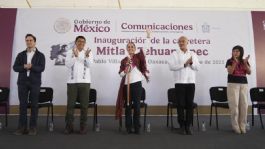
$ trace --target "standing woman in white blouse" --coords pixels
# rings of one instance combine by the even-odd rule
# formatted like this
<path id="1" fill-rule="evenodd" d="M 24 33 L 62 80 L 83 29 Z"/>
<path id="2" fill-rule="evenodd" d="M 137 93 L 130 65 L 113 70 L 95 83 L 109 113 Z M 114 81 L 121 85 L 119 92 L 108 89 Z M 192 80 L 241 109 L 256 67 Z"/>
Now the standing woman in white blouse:
<path id="1" fill-rule="evenodd" d="M 184 36 L 181 36 L 178 40 L 178 42 L 180 50 L 175 51 L 171 54 L 171 58 L 168 62 L 170 70 L 173 71 L 173 75 L 175 84 L 175 89 L 177 100 L 176 98 L 174 102 L 177 106 L 178 117 L 178 121 L 180 126 L 180 133 L 184 135 L 186 134 L 191 135 L 192 135 L 191 124 L 192 124 L 193 116 L 193 106 L 195 90 L 196 71 L 198 71 L 199 67 L 199 62 L 197 57 L 195 53 L 188 50 L 187 46 L 188 44 L 188 38 Z"/>
<path id="2" fill-rule="evenodd" d="M 116 118 L 122 118 L 122 109 L 124 105 L 125 104 L 126 104 L 125 111 L 125 120 L 127 133 L 132 133 L 132 127 L 134 127 L 134 131 L 135 135 L 140 133 L 139 128 L 140 130 L 140 103 L 142 92 L 142 83 L 143 77 L 148 81 L 149 79 L 147 75 L 148 72 L 146 64 L 145 54 L 142 48 L 139 53 L 135 53 L 136 51 L 136 45 L 132 42 L 127 43 L 127 48 L 128 56 L 123 59 L 122 59 L 120 67 L 119 74 L 122 78 L 118 95 L 116 106 Z M 147 43 L 149 43 L 150 35 L 150 30 L 147 30 Z M 134 109 L 133 118 L 132 115 L 132 107 Z"/>
<path id="3" fill-rule="evenodd" d="M 90 66 L 92 62 L 93 64 L 93 56 L 90 49 L 86 49 L 84 48 L 85 46 L 86 40 L 84 36 L 77 36 L 75 40 L 75 46 L 76 46 L 73 50 L 69 50 L 67 53 L 66 60 L 66 66 L 68 69 L 67 93 L 67 110 L 65 119 L 66 123 L 66 127 L 64 133 L 66 134 L 70 134 L 74 132 L 74 128 L 73 124 L 74 118 L 74 109 L 76 101 L 78 100 L 80 101 L 81 109 L 80 107 L 81 112 L 80 121 L 80 134 L 86 134 L 87 130 L 86 122 L 87 120 L 87 114 L 88 108 L 87 110 L 89 99 L 89 94 L 91 81 Z"/>

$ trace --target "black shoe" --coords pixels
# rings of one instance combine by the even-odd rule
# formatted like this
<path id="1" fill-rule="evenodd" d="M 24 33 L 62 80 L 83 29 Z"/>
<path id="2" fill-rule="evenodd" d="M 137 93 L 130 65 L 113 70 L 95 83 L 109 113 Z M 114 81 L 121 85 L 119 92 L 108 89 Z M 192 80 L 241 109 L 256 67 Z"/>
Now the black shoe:
<path id="1" fill-rule="evenodd" d="M 65 130 L 64 129 L 64 134 L 70 134 L 74 132 L 73 125 L 71 124 L 67 124 Z"/>
<path id="2" fill-rule="evenodd" d="M 185 127 L 180 127 L 179 133 L 182 135 L 186 135 L 186 132 Z"/>
<path id="3" fill-rule="evenodd" d="M 28 135 L 32 136 L 36 136 L 37 134 L 37 128 L 30 128 L 28 134 Z"/>
<path id="4" fill-rule="evenodd" d="M 134 134 L 135 133 L 136 134 L 140 134 L 140 129 L 139 128 L 135 128 Z"/>
<path id="5" fill-rule="evenodd" d="M 87 134 L 87 126 L 82 124 L 80 126 L 80 134 L 84 134 L 82 135 Z"/>
<path id="6" fill-rule="evenodd" d="M 129 134 L 133 133 L 132 132 L 131 128 L 126 128 L 127 133 Z"/>
<path id="7" fill-rule="evenodd" d="M 25 128 L 18 128 L 14 133 L 14 135 L 20 136 L 21 135 L 28 134 L 28 130 Z"/>
<path id="8" fill-rule="evenodd" d="M 193 131 L 192 131 L 191 127 L 186 127 L 186 131 L 187 135 L 193 135 Z"/>

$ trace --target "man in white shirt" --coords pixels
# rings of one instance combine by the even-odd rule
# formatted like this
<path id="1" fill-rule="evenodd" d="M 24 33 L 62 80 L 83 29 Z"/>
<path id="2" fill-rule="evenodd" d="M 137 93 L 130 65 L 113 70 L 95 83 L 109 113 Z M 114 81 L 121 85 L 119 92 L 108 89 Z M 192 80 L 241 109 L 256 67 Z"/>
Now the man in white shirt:
<path id="1" fill-rule="evenodd" d="M 175 103 L 173 103 L 177 105 L 178 119 L 178 120 L 180 127 L 180 132 L 181 134 L 185 134 L 192 135 L 192 131 L 190 126 L 191 126 L 193 118 L 193 104 L 195 91 L 195 87 L 196 71 L 198 71 L 199 66 L 199 62 L 197 57 L 195 53 L 192 52 L 187 49 L 188 42 L 188 38 L 184 36 L 181 36 L 178 41 L 179 47 L 181 49 L 173 52 L 172 53 L 171 57 L 168 62 L 170 70 L 173 71 L 174 80 L 175 84 L 175 90 L 177 99 L 175 99 Z"/>
<path id="2" fill-rule="evenodd" d="M 67 83 L 67 110 L 65 119 L 66 123 L 65 134 L 69 134 L 73 133 L 74 109 L 77 100 L 78 101 L 79 101 L 81 106 L 80 111 L 81 109 L 80 124 L 80 134 L 86 134 L 87 130 L 86 126 L 88 105 L 89 103 L 89 95 L 91 79 L 90 68 L 91 63 L 93 63 L 93 57 L 90 49 L 84 49 L 85 44 L 86 40 L 84 36 L 77 36 L 75 42 L 75 46 L 76 46 L 73 50 L 69 50 L 67 53 L 66 60 L 66 66 L 68 69 L 68 73 L 69 75 Z"/>

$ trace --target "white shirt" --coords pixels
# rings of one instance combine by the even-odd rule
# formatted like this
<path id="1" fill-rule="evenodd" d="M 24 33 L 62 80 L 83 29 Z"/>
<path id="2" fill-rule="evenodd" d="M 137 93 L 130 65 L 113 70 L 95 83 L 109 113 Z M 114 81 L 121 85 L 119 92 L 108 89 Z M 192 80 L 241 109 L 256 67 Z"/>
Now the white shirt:
<path id="1" fill-rule="evenodd" d="M 67 83 L 91 83 L 91 72 L 90 74 L 91 63 L 93 63 L 93 56 L 91 51 L 88 58 L 85 55 L 85 51 L 87 50 L 81 50 L 83 51 L 79 52 L 78 57 L 75 57 L 72 50 L 67 51 L 66 60 L 65 64 L 68 69 L 68 79 Z"/>
<path id="2" fill-rule="evenodd" d="M 33 49 L 29 52 L 27 49 L 27 64 L 31 64 L 31 62 L 36 50 L 36 48 Z M 30 70 L 27 70 L 27 76 L 31 75 L 30 74 Z"/>
<path id="3" fill-rule="evenodd" d="M 130 84 L 138 82 L 143 80 L 144 78 L 143 74 L 141 73 L 139 69 L 135 66 L 136 67 L 133 67 L 130 73 L 129 81 L 129 85 Z M 125 72 L 123 70 L 120 74 L 121 77 L 125 76 L 126 75 L 126 76 L 125 81 L 125 85 L 127 85 L 128 83 L 128 74 L 129 73 L 125 74 Z"/>
<path id="4" fill-rule="evenodd" d="M 136 67 L 133 67 L 130 73 L 129 84 L 136 83 L 136 82 L 143 81 L 144 79 L 144 77 L 140 70 L 135 66 Z M 148 38 L 146 41 L 146 43 L 144 47 L 143 46 L 143 51 L 145 58 L 146 56 L 146 49 L 147 49 L 146 45 L 150 47 L 149 44 L 150 46 L 150 40 L 152 39 Z M 121 77 L 124 77 L 126 75 L 125 81 L 125 85 L 127 85 L 128 83 L 128 74 L 125 74 L 125 73 L 123 70 L 120 74 Z"/>
<path id="5" fill-rule="evenodd" d="M 173 70 L 173 75 L 175 83 L 186 84 L 191 83 L 195 83 L 196 79 L 196 71 L 198 71 L 200 65 L 197 57 L 194 52 L 188 51 L 188 50 L 184 53 L 183 51 L 179 50 L 172 52 L 170 59 L 168 61 L 169 67 L 172 72 Z M 185 63 L 191 56 L 193 64 L 185 67 L 184 66 Z"/>

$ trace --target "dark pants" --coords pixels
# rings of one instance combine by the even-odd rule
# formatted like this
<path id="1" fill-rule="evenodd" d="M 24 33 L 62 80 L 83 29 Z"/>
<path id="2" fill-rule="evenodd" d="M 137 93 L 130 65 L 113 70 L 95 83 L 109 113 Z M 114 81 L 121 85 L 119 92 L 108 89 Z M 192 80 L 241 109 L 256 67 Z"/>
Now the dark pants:
<path id="1" fill-rule="evenodd" d="M 175 102 L 175 103 L 177 106 L 178 120 L 180 127 L 184 127 L 184 126 L 188 127 L 192 124 L 193 118 L 193 106 L 195 90 L 195 84 L 175 84 L 176 98 L 177 98 Z"/>
<path id="2" fill-rule="evenodd" d="M 142 91 L 142 85 L 141 81 L 138 82 L 130 84 L 130 98 L 129 107 L 127 104 L 127 99 L 126 101 L 125 114 L 126 118 L 125 120 L 127 130 L 132 128 L 132 122 L 135 129 L 135 130 L 139 130 L 140 124 L 140 103 Z M 127 86 L 126 84 L 124 90 L 125 88 L 126 100 L 127 98 Z M 134 111 L 133 118 L 133 123 L 132 120 L 132 107 Z"/>
<path id="3" fill-rule="evenodd" d="M 40 89 L 40 85 L 31 84 L 28 80 L 25 84 L 18 84 L 18 93 L 20 105 L 19 106 L 19 128 L 27 128 L 27 107 L 30 100 L 31 109 L 30 124 L 30 128 L 36 128 L 37 124 L 38 112 L 38 105 Z"/>
<path id="4" fill-rule="evenodd" d="M 67 125 L 72 125 L 74 120 L 74 110 L 76 103 L 76 101 L 80 102 L 80 109 L 81 113 L 80 118 L 80 125 L 86 125 L 88 109 L 89 99 L 90 83 L 74 83 L 72 84 L 67 84 L 67 110 L 65 120 Z"/>

